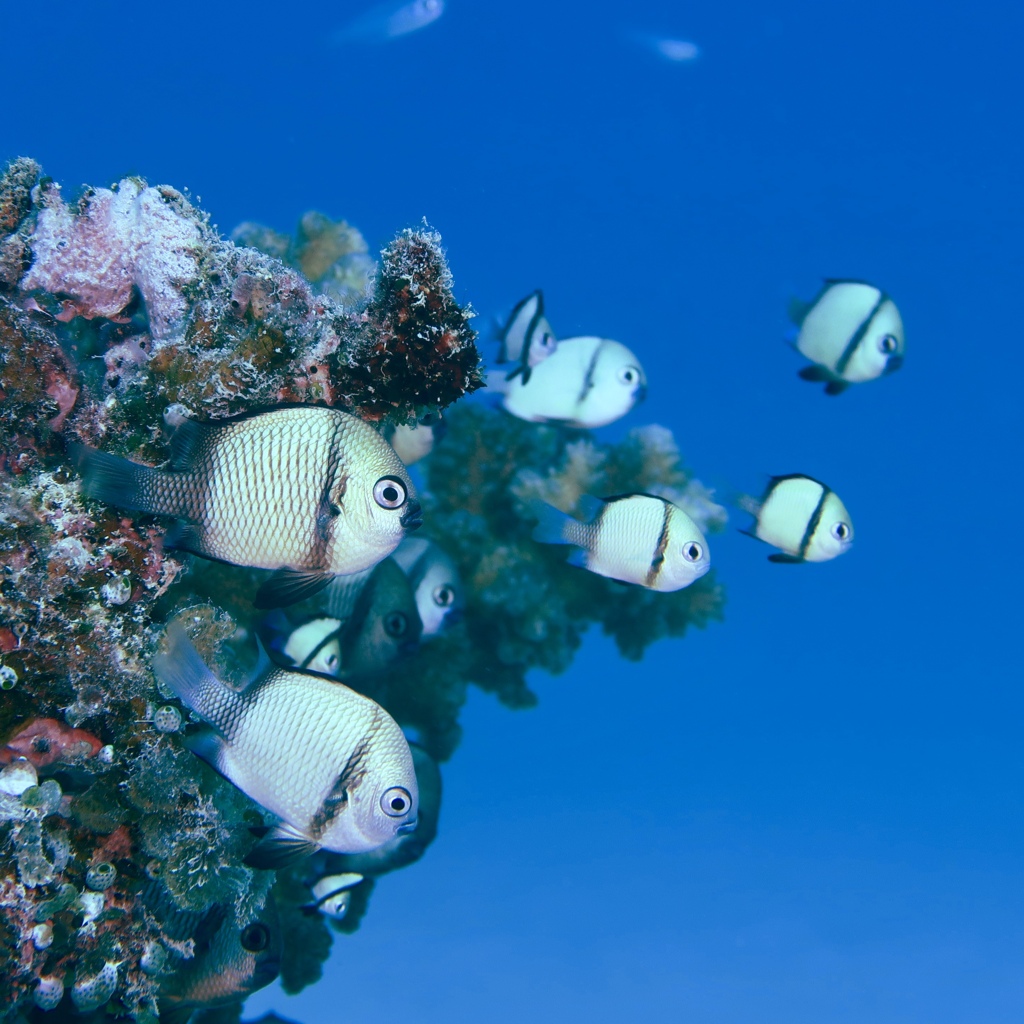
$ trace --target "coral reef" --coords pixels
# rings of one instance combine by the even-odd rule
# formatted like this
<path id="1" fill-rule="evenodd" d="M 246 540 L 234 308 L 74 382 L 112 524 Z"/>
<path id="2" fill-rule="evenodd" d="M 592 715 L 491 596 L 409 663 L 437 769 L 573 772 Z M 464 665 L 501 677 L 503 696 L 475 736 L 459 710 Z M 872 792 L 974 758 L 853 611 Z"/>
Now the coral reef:
<path id="1" fill-rule="evenodd" d="M 33 161 L 20 158 L 0 179 L 0 761 L 0 1020 L 238 1021 L 245 994 L 279 974 L 286 991 L 297 991 L 319 977 L 334 935 L 356 931 L 380 876 L 420 858 L 438 829 L 441 763 L 458 747 L 460 709 L 471 684 L 495 693 L 510 708 L 535 703 L 526 681 L 529 670 L 565 671 L 586 629 L 597 624 L 633 659 L 652 641 L 720 617 L 724 594 L 711 575 L 678 594 L 655 595 L 566 566 L 563 553 L 532 543 L 524 502 L 538 495 L 570 509 L 584 492 L 656 491 L 678 502 L 709 530 L 723 521 L 723 512 L 684 470 L 669 432 L 649 426 L 610 446 L 583 432 L 524 423 L 482 403 L 462 403 L 448 416 L 449 434 L 423 463 L 428 534 L 453 557 L 467 587 L 463 619 L 392 666 L 352 683 L 382 704 L 421 746 L 437 805 L 405 846 L 357 864 L 326 858 L 272 873 L 243 865 L 265 814 L 183 746 L 190 715 L 157 686 L 149 666 L 168 618 L 178 617 L 211 667 L 226 680 L 242 680 L 257 659 L 253 639 L 263 620 L 251 600 L 265 573 L 183 557 L 164 548 L 166 521 L 121 512 L 85 497 L 63 451 L 68 436 L 153 465 L 168 458 L 168 429 L 186 417 L 214 419 L 287 401 L 340 405 L 386 430 L 452 404 L 482 383 L 470 312 L 456 303 L 438 235 L 429 229 L 405 230 L 385 249 L 375 274 L 358 231 L 315 214 L 304 217 L 296 240 L 247 224 L 226 242 L 181 192 L 132 178 L 69 202 Z M 329 920 L 307 907 L 316 871 L 364 873 L 343 920 Z"/>

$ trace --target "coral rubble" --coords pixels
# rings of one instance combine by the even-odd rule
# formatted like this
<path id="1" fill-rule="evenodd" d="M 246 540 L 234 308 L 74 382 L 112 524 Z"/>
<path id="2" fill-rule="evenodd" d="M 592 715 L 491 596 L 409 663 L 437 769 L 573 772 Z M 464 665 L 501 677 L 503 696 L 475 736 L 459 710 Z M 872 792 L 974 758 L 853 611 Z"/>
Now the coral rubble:
<path id="1" fill-rule="evenodd" d="M 260 808 L 184 748 L 189 713 L 159 690 L 149 666 L 168 618 L 179 618 L 215 672 L 238 682 L 255 661 L 257 571 L 187 559 L 164 547 L 166 521 L 119 511 L 85 497 L 63 451 L 67 436 L 152 465 L 167 459 L 169 429 L 186 418 L 215 419 L 289 401 L 343 406 L 386 430 L 450 405 L 483 383 L 468 310 L 456 302 L 438 234 L 426 228 L 400 232 L 374 269 L 357 229 L 312 213 L 303 218 L 296 240 L 249 223 L 226 242 L 182 192 L 132 178 L 69 201 L 33 161 L 20 158 L 0 176 L 0 973 L 0 1020 L 104 1019 L 238 1021 L 244 995 L 278 975 L 288 992 L 317 980 L 335 934 L 355 931 L 381 874 L 417 861 L 435 835 L 440 804 L 438 763 L 450 758 L 459 741 L 458 714 L 470 684 L 492 691 L 511 708 L 534 703 L 525 675 L 533 668 L 563 672 L 589 625 L 600 625 L 632 659 L 651 642 L 720 616 L 724 594 L 711 575 L 679 594 L 655 595 L 567 567 L 562 554 L 532 543 L 524 503 L 538 495 L 570 509 L 581 495 L 652 489 L 678 502 L 707 529 L 721 524 L 722 511 L 684 471 L 670 433 L 650 426 L 611 446 L 581 432 L 524 423 L 483 404 L 463 404 L 449 416 L 449 436 L 424 463 L 429 535 L 454 558 L 467 588 L 464 618 L 391 667 L 352 683 L 384 706 L 419 744 L 437 804 L 407 844 L 357 864 L 325 857 L 275 873 L 243 864 L 265 817 Z M 315 873 L 362 872 L 344 920 L 329 920 L 307 906 Z"/>

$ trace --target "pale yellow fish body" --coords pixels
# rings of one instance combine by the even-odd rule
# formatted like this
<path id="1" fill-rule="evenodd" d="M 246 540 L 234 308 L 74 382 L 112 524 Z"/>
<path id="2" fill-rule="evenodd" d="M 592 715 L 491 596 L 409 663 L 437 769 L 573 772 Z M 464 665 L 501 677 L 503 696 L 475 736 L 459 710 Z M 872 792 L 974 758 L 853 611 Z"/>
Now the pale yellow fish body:
<path id="1" fill-rule="evenodd" d="M 387 556 L 419 521 L 419 505 L 405 467 L 388 443 L 368 424 L 342 411 L 320 407 L 291 407 L 237 419 L 204 423 L 185 421 L 172 438 L 172 458 L 167 470 L 158 470 L 80 447 L 76 449 L 89 493 L 123 507 L 178 517 L 183 523 L 172 544 L 195 553 L 239 565 L 324 574 L 348 574 L 368 568 Z"/>
<path id="2" fill-rule="evenodd" d="M 861 383 L 876 379 L 900 366 L 906 349 L 903 323 L 895 303 L 877 287 L 863 282 L 836 281 L 829 282 L 803 315 L 796 343 L 798 350 L 811 361 L 827 370 L 836 380 L 848 383 Z"/>
<path id="3" fill-rule="evenodd" d="M 257 803 L 282 819 L 295 837 L 311 848 L 322 847 L 338 852 L 359 852 L 374 849 L 414 826 L 418 801 L 416 778 L 409 746 L 399 726 L 379 705 L 340 683 L 304 672 L 271 669 L 239 692 L 228 687 L 208 670 L 179 625 L 168 627 L 168 651 L 153 659 L 156 676 L 214 728 L 209 733 L 186 742 Z"/>
<path id="4" fill-rule="evenodd" d="M 854 539 L 852 521 L 848 511 L 837 495 L 821 482 L 805 476 L 792 476 L 773 479 L 756 513 L 754 536 L 784 552 L 793 559 L 811 562 L 822 562 L 834 558 L 848 550 Z"/>
<path id="5" fill-rule="evenodd" d="M 377 848 L 396 834 L 397 826 L 415 815 L 415 810 L 399 819 L 382 817 L 378 804 L 383 791 L 399 785 L 416 797 L 416 781 L 407 741 L 394 720 L 374 702 L 340 683 L 304 673 L 277 671 L 261 686 L 255 706 L 241 717 L 230 743 L 223 748 L 219 769 L 254 800 L 290 824 L 321 847 L 338 852 L 356 852 Z M 331 803 L 335 787 L 349 759 L 360 750 L 365 750 L 357 781 L 348 784 L 346 806 L 331 818 Z"/>
<path id="6" fill-rule="evenodd" d="M 533 367 L 527 383 L 520 378 L 495 383 L 503 393 L 503 404 L 507 411 L 521 419 L 534 422 L 563 422 L 571 426 L 586 428 L 598 427 L 614 422 L 629 412 L 646 391 L 646 377 L 638 359 L 630 349 L 615 340 L 587 336 L 563 339 L 548 357 Z"/>
<path id="7" fill-rule="evenodd" d="M 373 498 L 373 484 L 388 474 L 400 479 L 411 496 L 413 489 L 400 459 L 372 427 L 354 417 L 329 409 L 298 408 L 281 410 L 233 423 L 219 430 L 205 452 L 201 470 L 190 475 L 192 487 L 207 487 L 196 517 L 202 531 L 204 554 L 229 562 L 263 568 L 281 567 L 323 569 L 339 574 L 357 572 L 383 559 L 397 546 L 405 532 L 395 511 L 380 508 Z M 320 518 L 324 494 L 341 513 Z"/>
<path id="8" fill-rule="evenodd" d="M 602 501 L 586 496 L 580 503 L 590 518 L 588 522 L 580 522 L 543 503 L 535 504 L 534 511 L 540 521 L 533 535 L 539 542 L 574 544 L 579 549 L 570 556 L 570 563 L 606 577 L 664 592 L 679 590 L 693 583 L 710 569 L 710 557 L 707 543 L 697 524 L 682 510 L 669 501 L 655 496 L 633 494 Z"/>
<path id="9" fill-rule="evenodd" d="M 433 449 L 436 440 L 433 426 L 415 423 L 396 426 L 390 438 L 390 444 L 404 465 L 409 466 L 414 464 L 429 455 Z"/>

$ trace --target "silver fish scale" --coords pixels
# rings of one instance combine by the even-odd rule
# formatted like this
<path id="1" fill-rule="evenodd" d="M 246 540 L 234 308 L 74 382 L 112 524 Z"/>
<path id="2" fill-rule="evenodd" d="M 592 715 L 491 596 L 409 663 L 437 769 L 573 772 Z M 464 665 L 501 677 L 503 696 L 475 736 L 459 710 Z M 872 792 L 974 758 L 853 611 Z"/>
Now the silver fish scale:
<path id="1" fill-rule="evenodd" d="M 217 431 L 203 448 L 192 475 L 207 480 L 207 492 L 198 519 L 201 524 L 203 553 L 226 561 L 258 567 L 275 568 L 283 564 L 299 568 L 324 568 L 326 538 L 317 535 L 317 516 L 332 467 L 332 447 L 338 444 L 344 431 L 342 418 L 329 410 L 297 409 L 231 423 Z"/>
<path id="2" fill-rule="evenodd" d="M 607 504 L 590 538 L 591 545 L 588 563 L 596 571 L 613 574 L 615 578 L 641 582 L 647 577 L 665 519 L 665 502 L 659 499 L 636 495 Z"/>
<path id="3" fill-rule="evenodd" d="M 340 684 L 303 673 L 274 670 L 245 702 L 236 722 L 232 725 L 230 745 L 223 751 L 221 768 L 235 783 L 261 805 L 302 830 L 308 828 L 351 755 L 364 742 L 378 763 L 391 761 L 391 747 L 397 752 L 403 739 L 398 728 L 382 730 L 390 722 L 375 703 Z"/>

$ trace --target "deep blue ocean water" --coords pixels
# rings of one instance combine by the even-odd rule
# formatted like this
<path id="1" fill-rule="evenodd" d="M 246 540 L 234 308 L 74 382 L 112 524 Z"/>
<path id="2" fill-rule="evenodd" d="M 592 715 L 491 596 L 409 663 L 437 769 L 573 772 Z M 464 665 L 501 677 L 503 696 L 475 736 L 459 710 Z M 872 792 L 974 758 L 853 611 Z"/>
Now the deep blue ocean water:
<path id="1" fill-rule="evenodd" d="M 329 35 L 364 9 L 357 3 L 127 5 L 99 3 L 2 6 L 0 156 L 31 155 L 66 186 L 109 183 L 130 172 L 192 190 L 224 232 L 248 218 L 288 231 L 310 207 L 351 220 L 376 247 L 424 216 L 443 233 L 459 294 L 487 319 L 541 286 L 557 333 L 614 336 L 637 350 L 652 382 L 650 398 L 606 436 L 652 421 L 673 429 L 695 474 L 710 484 L 757 492 L 768 473 L 804 472 L 827 479 L 844 497 L 857 527 L 855 550 L 832 564 L 792 568 L 768 564 L 765 548 L 731 530 L 710 543 L 728 598 L 725 623 L 655 647 L 639 665 L 620 660 L 607 640 L 591 636 L 566 676 L 532 678 L 541 706 L 516 714 L 475 692 L 463 716 L 466 737 L 447 771 L 440 837 L 422 862 L 381 882 L 359 933 L 338 939 L 323 982 L 291 1000 L 273 987 L 250 1000 L 248 1017 L 271 1007 L 299 1021 L 456 1021 L 929 1022 L 1018 1022 L 1024 1014 L 1024 758 L 1020 661 L 1022 286 L 1021 8 L 1015 5 L 862 0 L 859 4 L 775 3 L 450 2 L 443 17 L 424 31 L 379 47 L 331 48 Z M 831 399 L 795 376 L 801 362 L 784 344 L 787 299 L 812 296 L 823 276 L 869 278 L 898 300 L 908 332 L 907 364 L 900 374 Z M 631 41 L 632 31 L 660 32 L 699 43 L 699 60 L 672 65 Z"/>

